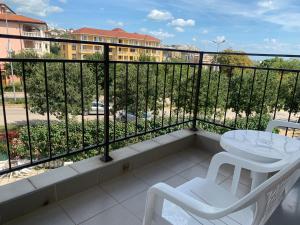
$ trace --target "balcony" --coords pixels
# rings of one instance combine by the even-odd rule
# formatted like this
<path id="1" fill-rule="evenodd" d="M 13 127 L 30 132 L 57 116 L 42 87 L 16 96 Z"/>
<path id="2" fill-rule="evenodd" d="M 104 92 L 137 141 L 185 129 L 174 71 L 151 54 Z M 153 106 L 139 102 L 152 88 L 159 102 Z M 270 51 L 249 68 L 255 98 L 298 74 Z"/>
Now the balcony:
<path id="1" fill-rule="evenodd" d="M 0 223 L 15 224 L 79 224 L 130 225 L 141 224 L 146 192 L 151 185 L 161 181 L 176 186 L 197 176 L 205 177 L 211 157 L 216 153 L 222 150 L 219 143 L 221 133 L 234 129 L 245 129 L 264 130 L 268 121 L 273 117 L 299 122 L 298 79 L 300 69 L 263 67 L 263 65 L 234 65 L 217 62 L 203 62 L 204 57 L 223 53 L 199 52 L 199 62 L 144 62 L 117 61 L 109 59 L 109 46 L 119 46 L 111 43 L 100 44 L 95 41 L 94 45 L 104 45 L 104 60 L 67 60 L 59 58 L 49 59 L 1 59 L 4 63 L 12 61 L 19 70 L 23 80 L 24 104 L 21 119 L 9 124 L 15 116 L 1 85 L 2 123 L 1 149 L 6 157 L 0 170 L 3 180 L 18 177 L 17 181 L 0 187 Z M 217 180 L 222 187 L 228 188 L 233 175 L 231 167 L 223 167 Z M 242 196 L 249 192 L 251 181 L 249 171 L 245 171 L 239 186 L 238 196 Z M 96 99 L 103 103 L 103 109 L 96 105 L 95 114 L 89 114 L 93 103 Z M 276 212 L 274 216 L 279 216 L 289 225 L 289 217 L 282 212 Z M 295 136 L 299 134 L 294 130 L 281 130 L 281 134 Z M 36 172 L 42 168 L 48 171 L 35 176 L 29 176 L 27 171 Z M 51 163 L 62 166 L 56 169 L 45 167 Z M 273 57 L 273 55 L 249 54 L 256 57 Z M 41 39 L 58 43 L 58 39 Z M 37 122 L 35 114 L 43 117 Z M 65 43 L 73 40 L 60 40 Z M 280 224 L 281 220 L 272 218 Z M 100 108 L 105 114 L 99 114 Z"/>
<path id="2" fill-rule="evenodd" d="M 23 36 L 32 37 L 41 37 L 41 36 L 40 32 L 29 32 L 23 31 L 22 34 Z"/>

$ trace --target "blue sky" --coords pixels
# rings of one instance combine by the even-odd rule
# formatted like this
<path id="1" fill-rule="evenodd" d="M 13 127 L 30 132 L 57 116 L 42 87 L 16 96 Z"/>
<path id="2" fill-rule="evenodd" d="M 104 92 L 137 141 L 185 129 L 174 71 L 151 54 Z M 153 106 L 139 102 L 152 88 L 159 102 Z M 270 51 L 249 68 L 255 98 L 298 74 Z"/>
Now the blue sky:
<path id="1" fill-rule="evenodd" d="M 127 31 L 132 32 L 148 33 L 161 39 L 164 44 L 193 44 L 203 50 L 216 50 L 216 46 L 211 41 L 226 39 L 225 43 L 221 45 L 221 49 L 230 48 L 251 52 L 300 54 L 300 1 L 296 0 L 177 0 L 87 0 L 5 0 L 8 4 L 20 14 L 42 19 L 52 26 L 64 28 L 79 28 L 84 26 L 105 29 L 111 29 L 117 27 L 121 27 Z"/>

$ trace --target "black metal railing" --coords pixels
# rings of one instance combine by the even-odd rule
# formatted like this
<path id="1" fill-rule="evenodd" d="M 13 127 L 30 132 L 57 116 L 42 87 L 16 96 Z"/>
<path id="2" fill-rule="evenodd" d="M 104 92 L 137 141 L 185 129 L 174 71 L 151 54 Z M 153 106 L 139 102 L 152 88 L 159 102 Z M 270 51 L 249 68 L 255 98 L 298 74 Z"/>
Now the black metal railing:
<path id="1" fill-rule="evenodd" d="M 199 127 L 221 133 L 229 129 L 264 129 L 268 120 L 279 117 L 278 113 L 287 120 L 299 121 L 300 88 L 298 80 L 300 68 L 275 68 L 229 64 L 206 60 L 206 56 L 231 56 L 273 57 L 300 58 L 298 55 L 227 53 L 180 50 L 166 48 L 63 39 L 17 36 L 0 34 L 1 41 L 5 38 L 27 40 L 103 46 L 103 57 L 95 59 L 70 60 L 50 57 L 38 58 L 1 58 L 0 62 L 3 66 L 8 63 L 12 63 L 16 73 L 21 79 L 22 92 L 24 96 L 24 108 L 22 112 L 25 116 L 25 122 L 15 128 L 16 124 L 9 121 L 10 113 L 3 83 L 0 82 L 3 119 L 1 151 L 6 157 L 7 166 L 0 171 L 0 175 L 6 173 L 64 158 L 76 157 L 82 153 L 88 155 L 102 154 L 101 160 L 106 162 L 112 160 L 109 153 L 111 149 L 119 147 L 126 141 L 138 141 L 149 137 L 153 134 L 161 134 L 179 127 L 189 127 L 196 131 Z M 142 61 L 119 61 L 110 59 L 110 47 L 127 47 L 139 49 L 150 49 L 160 52 L 172 51 L 197 55 L 198 62 Z M 1 81 L 7 75 L 8 71 L 4 70 L 0 72 Z M 35 115 L 41 116 L 44 122 L 35 122 Z M 91 108 L 92 103 L 95 115 L 86 115 Z M 9 133 L 16 128 L 18 133 Z"/>

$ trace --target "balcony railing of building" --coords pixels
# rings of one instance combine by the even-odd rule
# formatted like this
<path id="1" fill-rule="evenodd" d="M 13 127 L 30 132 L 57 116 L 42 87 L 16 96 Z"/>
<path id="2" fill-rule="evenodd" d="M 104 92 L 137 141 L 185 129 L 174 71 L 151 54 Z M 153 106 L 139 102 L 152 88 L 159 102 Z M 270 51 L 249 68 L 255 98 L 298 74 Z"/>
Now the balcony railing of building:
<path id="1" fill-rule="evenodd" d="M 234 64 L 225 64 L 203 61 L 204 57 L 208 55 L 217 57 L 228 56 L 248 56 L 256 59 L 274 57 L 300 58 L 300 55 L 208 52 L 168 49 L 157 47 L 135 46 L 122 44 L 75 40 L 7 35 L 1 34 L 0 38 L 22 39 L 27 40 L 65 43 L 98 45 L 103 47 L 103 59 L 93 60 L 77 60 L 46 58 L 0 58 L 0 64 L 12 63 L 22 81 L 26 119 L 24 124 L 19 130 L 23 136 L 18 134 L 13 137 L 8 123 L 7 100 L 4 96 L 4 86 L 0 81 L 2 112 L 2 116 L 4 127 L 1 136 L 1 151 L 7 158 L 8 166 L 0 171 L 0 175 L 25 168 L 67 157 L 75 157 L 81 153 L 102 154 L 101 160 L 106 162 L 112 160 L 110 156 L 110 150 L 121 146 L 126 141 L 132 140 L 137 141 L 142 137 L 153 134 L 160 134 L 176 128 L 189 127 L 194 130 L 201 128 L 221 133 L 231 129 L 264 129 L 269 119 L 283 117 L 287 120 L 299 121 L 300 94 L 299 75 L 300 69 L 280 68 L 272 68 L 260 65 L 246 66 Z M 197 63 L 191 62 L 119 61 L 109 59 L 109 50 L 111 46 L 147 49 L 151 50 L 196 54 L 199 61 Z M 35 123 L 30 117 L 30 111 L 46 115 L 44 123 Z M 87 111 L 95 110 L 93 118 L 88 120 Z M 5 75 L 5 71 L 0 71 L 1 81 Z M 13 163 L 21 159 L 27 159 L 22 163 Z M 296 131 L 285 131 L 292 134 Z M 55 114 L 56 120 L 52 119 Z"/>
<path id="2" fill-rule="evenodd" d="M 40 32 L 28 32 L 24 31 L 22 32 L 23 36 L 32 37 L 41 37 L 41 36 Z"/>

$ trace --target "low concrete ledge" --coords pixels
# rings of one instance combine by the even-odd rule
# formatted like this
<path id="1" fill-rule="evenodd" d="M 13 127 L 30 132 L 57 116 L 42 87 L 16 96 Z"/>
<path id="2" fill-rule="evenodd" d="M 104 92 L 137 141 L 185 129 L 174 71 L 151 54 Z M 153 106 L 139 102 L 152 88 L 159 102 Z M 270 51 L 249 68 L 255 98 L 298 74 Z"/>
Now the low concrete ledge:
<path id="1" fill-rule="evenodd" d="M 153 139 L 128 146 L 111 152 L 111 155 L 114 160 L 107 163 L 101 162 L 99 156 L 94 157 L 77 162 L 68 166 L 62 167 L 13 183 L 6 185 L 0 187 L 0 224 L 8 221 L 12 219 L 28 213 L 38 208 L 53 202 L 58 201 L 84 190 L 90 187 L 139 167 L 145 164 L 163 157 L 169 154 L 184 150 L 191 146 L 195 146 L 212 152 L 217 152 L 219 148 L 219 136 L 212 133 L 201 131 L 195 132 L 185 129 L 157 137 Z"/>

